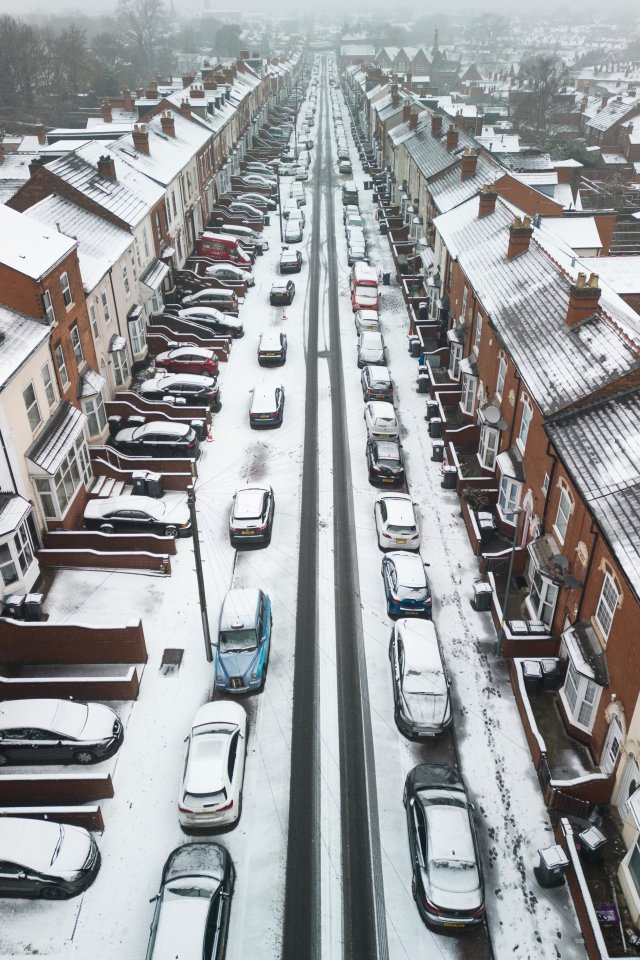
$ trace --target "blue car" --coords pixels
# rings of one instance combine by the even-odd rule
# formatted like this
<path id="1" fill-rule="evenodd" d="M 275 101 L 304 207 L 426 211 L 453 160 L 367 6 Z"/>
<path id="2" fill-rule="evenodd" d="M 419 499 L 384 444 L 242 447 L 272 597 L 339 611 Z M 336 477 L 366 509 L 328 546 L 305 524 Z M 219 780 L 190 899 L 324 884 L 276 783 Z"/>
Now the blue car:
<path id="1" fill-rule="evenodd" d="M 382 573 L 387 605 L 388 616 L 400 616 L 404 617 L 415 616 L 431 619 L 432 613 L 432 600 L 430 587 L 423 562 L 419 554 L 402 551 L 391 551 L 385 555 L 382 561 Z"/>
<path id="2" fill-rule="evenodd" d="M 215 681 L 216 689 L 238 694 L 262 689 L 266 680 L 272 629 L 271 602 L 267 594 L 256 588 L 230 589 L 224 599 L 220 617 L 217 644 L 214 651 Z"/>

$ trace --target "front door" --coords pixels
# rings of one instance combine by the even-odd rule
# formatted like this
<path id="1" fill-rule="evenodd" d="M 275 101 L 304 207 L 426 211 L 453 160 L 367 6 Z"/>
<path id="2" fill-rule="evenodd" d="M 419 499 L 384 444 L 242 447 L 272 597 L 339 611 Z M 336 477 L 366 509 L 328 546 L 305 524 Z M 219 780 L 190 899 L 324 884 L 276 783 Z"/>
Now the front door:
<path id="1" fill-rule="evenodd" d="M 602 752 L 600 765 L 602 772 L 608 775 L 612 774 L 615 768 L 620 752 L 621 745 L 624 739 L 624 735 L 621 724 L 618 718 L 614 717 L 611 722 L 609 728 Z"/>

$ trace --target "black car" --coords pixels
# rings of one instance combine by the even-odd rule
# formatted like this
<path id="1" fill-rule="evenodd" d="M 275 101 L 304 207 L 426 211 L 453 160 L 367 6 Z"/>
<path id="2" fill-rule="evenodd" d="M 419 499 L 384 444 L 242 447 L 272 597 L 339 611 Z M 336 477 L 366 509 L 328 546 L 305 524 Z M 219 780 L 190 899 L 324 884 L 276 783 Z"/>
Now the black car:
<path id="1" fill-rule="evenodd" d="M 166 862 L 163 870 L 160 890 L 155 898 L 156 902 L 146 960 L 163 960 L 168 957 L 197 957 L 203 960 L 222 960 L 225 953 L 228 934 L 231 903 L 235 877 L 235 870 L 229 853 L 221 844 L 210 842 L 195 842 L 183 845 L 172 852 Z"/>
<path id="2" fill-rule="evenodd" d="M 194 429 L 187 424 L 167 421 L 151 421 L 140 426 L 119 430 L 111 442 L 115 448 L 126 455 L 148 457 L 168 458 L 181 457 L 197 457 L 199 450 L 199 441 Z"/>
<path id="3" fill-rule="evenodd" d="M 290 280 L 285 283 L 273 283 L 270 294 L 270 305 L 290 305 L 294 299 L 295 293 L 295 283 Z"/>
<path id="4" fill-rule="evenodd" d="M 88 501 L 84 511 L 84 524 L 87 529 L 99 530 L 104 533 L 120 532 L 125 533 L 145 533 L 185 537 L 191 535 L 191 520 L 188 504 L 182 495 L 166 495 L 158 499 L 150 497 L 131 494 L 104 498 L 95 498 Z"/>
<path id="5" fill-rule="evenodd" d="M 287 248 L 283 250 L 280 260 L 279 267 L 280 274 L 298 273 L 301 271 L 303 259 L 302 254 L 299 250 L 291 250 Z"/>
<path id="6" fill-rule="evenodd" d="M 184 398 L 187 404 L 205 405 L 216 409 L 220 409 L 220 392 L 217 379 L 195 374 L 166 374 L 143 382 L 139 388 L 139 392 L 142 397 L 153 400 L 161 400 L 166 397 L 179 398 Z"/>
<path id="7" fill-rule="evenodd" d="M 94 880 L 100 865 L 100 854 L 95 840 L 87 830 L 78 826 L 31 818 L 3 816 L 0 820 L 0 896 L 39 898 L 50 900 L 60 900 L 69 898 L 87 889 Z"/>
<path id="8" fill-rule="evenodd" d="M 89 764 L 109 758 L 117 751 L 123 740 L 123 725 L 117 715 L 107 705 L 71 700 L 46 698 L 32 698 L 0 702 L 0 766 L 13 763 L 70 763 Z"/>
<path id="9" fill-rule="evenodd" d="M 413 876 L 412 891 L 421 916 L 427 924 L 440 928 L 463 928 L 483 922 L 485 915 L 484 885 L 473 816 L 473 807 L 468 798 L 462 778 L 455 768 L 444 764 L 421 764 L 411 770 L 406 779 L 403 801 L 405 805 Z"/>
<path id="10" fill-rule="evenodd" d="M 271 538 L 275 502 L 272 488 L 267 485 L 251 485 L 235 490 L 229 523 L 229 535 L 231 544 L 235 547 L 258 543 L 269 545 Z"/>
<path id="11" fill-rule="evenodd" d="M 372 484 L 393 485 L 400 485 L 404 484 L 405 474 L 401 444 L 396 440 L 381 440 L 372 438 L 367 441 L 366 453 L 369 475 L 369 480 Z"/>
<path id="12" fill-rule="evenodd" d="M 258 363 L 262 366 L 272 366 L 281 365 L 286 362 L 287 350 L 287 338 L 284 332 L 271 329 L 261 334 L 258 347 Z"/>

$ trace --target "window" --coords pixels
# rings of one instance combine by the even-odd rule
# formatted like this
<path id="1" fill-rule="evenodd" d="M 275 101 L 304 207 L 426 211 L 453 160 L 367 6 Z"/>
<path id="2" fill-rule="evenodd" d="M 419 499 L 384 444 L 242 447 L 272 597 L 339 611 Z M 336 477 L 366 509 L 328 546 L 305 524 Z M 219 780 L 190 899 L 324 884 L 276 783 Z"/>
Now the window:
<path id="1" fill-rule="evenodd" d="M 158 244 L 162 243 L 161 221 L 160 214 L 157 210 L 154 215 L 155 231 Z"/>
<path id="2" fill-rule="evenodd" d="M 498 430 L 484 424 L 482 427 L 478 455 L 481 465 L 487 469 L 493 469 L 495 465 L 495 461 L 499 446 L 500 435 Z"/>
<path id="3" fill-rule="evenodd" d="M 33 561 L 33 552 L 30 537 L 26 523 L 22 523 L 20 527 L 18 528 L 14 537 L 14 545 L 19 568 L 23 576 L 25 575 Z"/>
<path id="4" fill-rule="evenodd" d="M 463 290 L 461 310 L 461 315 L 464 319 L 466 316 L 466 312 L 468 295 L 468 291 L 465 285 Z"/>
<path id="5" fill-rule="evenodd" d="M 549 487 L 550 482 L 550 478 L 548 473 L 545 473 L 545 475 L 542 486 L 542 491 L 545 496 L 547 495 Z"/>
<path id="6" fill-rule="evenodd" d="M 115 385 L 119 387 L 125 384 L 129 374 L 129 368 L 126 348 L 118 351 L 113 351 L 112 356 Z"/>
<path id="7" fill-rule="evenodd" d="M 56 401 L 56 395 L 50 368 L 49 364 L 45 363 L 41 371 L 42 378 L 46 396 L 49 407 L 51 408 Z"/>
<path id="8" fill-rule="evenodd" d="M 165 214 L 167 223 L 168 225 L 171 221 L 171 215 L 169 199 L 167 196 L 165 199 Z"/>
<path id="9" fill-rule="evenodd" d="M 519 504 L 522 486 L 522 484 L 507 476 L 502 476 L 499 491 L 498 506 L 504 521 L 511 523 L 515 523 L 514 511 Z"/>
<path id="10" fill-rule="evenodd" d="M 134 278 L 134 282 L 137 282 L 138 276 L 136 261 L 133 249 L 131 251 L 131 265 L 132 273 Z"/>
<path id="11" fill-rule="evenodd" d="M 549 631 L 552 623 L 559 590 L 559 587 L 547 578 L 542 576 L 531 560 L 529 571 L 530 590 L 527 600 L 527 605 L 531 613 L 531 618 L 543 621 Z"/>
<path id="12" fill-rule="evenodd" d="M 57 516 L 55 499 L 52 492 L 51 482 L 47 479 L 35 478 L 35 485 L 40 501 L 45 518 L 54 518 Z"/>
<path id="13" fill-rule="evenodd" d="M 449 369 L 448 371 L 451 378 L 455 380 L 458 380 L 460 376 L 460 362 L 462 358 L 463 348 L 462 344 L 453 342 L 451 346 Z"/>
<path id="14" fill-rule="evenodd" d="M 143 241 L 145 257 L 145 263 L 149 260 L 151 255 L 150 252 L 148 232 L 146 226 L 143 229 Z"/>
<path id="15" fill-rule="evenodd" d="M 70 338 L 75 358 L 78 365 L 83 364 L 84 359 L 80 337 L 77 325 L 70 328 Z"/>
<path id="16" fill-rule="evenodd" d="M 52 478 L 34 478 L 35 485 L 45 518 L 62 518 L 70 502 L 82 483 L 88 484 L 92 476 L 87 448 L 83 435 L 81 433 L 64 458 L 59 469 Z"/>
<path id="17" fill-rule="evenodd" d="M 561 690 L 561 694 L 565 704 L 570 722 L 574 723 L 590 731 L 600 697 L 601 689 L 598 684 L 579 673 L 570 659 L 564 684 Z"/>
<path id="18" fill-rule="evenodd" d="M 56 324 L 56 318 L 51 296 L 49 290 L 45 290 L 42 295 L 42 299 L 44 310 L 49 322 L 52 326 Z"/>
<path id="19" fill-rule="evenodd" d="M 620 596 L 617 586 L 612 576 L 608 572 L 605 576 L 595 615 L 595 619 L 605 639 L 608 639 L 614 615 L 617 608 Z"/>
<path id="20" fill-rule="evenodd" d="M 142 264 L 139 245 L 137 237 L 134 242 L 135 246 L 135 253 L 137 261 L 137 265 L 139 270 L 142 268 Z"/>
<path id="21" fill-rule="evenodd" d="M 132 350 L 134 356 L 144 351 L 146 341 L 142 313 L 140 315 L 128 321 L 129 332 Z"/>
<path id="22" fill-rule="evenodd" d="M 23 396 L 32 433 L 35 432 L 42 422 L 42 418 L 39 409 L 33 383 L 30 383 L 23 392 Z"/>
<path id="23" fill-rule="evenodd" d="M 88 398 L 84 400 L 82 406 L 87 419 L 88 432 L 90 437 L 94 437 L 100 435 L 106 425 L 107 420 L 102 395 L 103 394 L 99 393 L 94 397 Z"/>
<path id="24" fill-rule="evenodd" d="M 60 277 L 60 284 L 65 305 L 67 309 L 73 304 L 73 300 L 69 282 L 68 274 L 64 271 Z"/>
<path id="25" fill-rule="evenodd" d="M 100 332 L 98 323 L 96 310 L 94 304 L 89 304 L 89 313 L 92 331 L 94 340 L 98 340 L 100 336 Z"/>
<path id="26" fill-rule="evenodd" d="M 504 388 L 507 369 L 507 365 L 506 360 L 502 357 L 500 357 L 498 371 L 495 394 L 497 398 L 502 399 Z"/>
<path id="27" fill-rule="evenodd" d="M 523 399 L 522 412 L 518 442 L 521 452 L 524 452 L 526 445 L 529 430 L 532 417 L 532 409 L 528 399 Z"/>
<path id="28" fill-rule="evenodd" d="M 172 208 L 174 217 L 178 216 L 177 215 L 176 197 L 174 188 L 173 190 L 172 188 L 171 198 L 172 202 Z"/>
<path id="29" fill-rule="evenodd" d="M 460 405 L 463 412 L 469 415 L 473 415 L 475 402 L 476 390 L 478 382 L 477 378 L 469 374 L 463 374 L 462 395 Z"/>
<path id="30" fill-rule="evenodd" d="M 570 517 L 572 506 L 572 501 L 567 489 L 561 488 L 556 518 L 554 526 L 555 530 L 562 541 L 565 539 Z"/>
<path id="31" fill-rule="evenodd" d="M 126 265 L 123 265 L 122 270 L 122 275 L 124 288 L 126 297 L 129 297 L 130 293 L 130 286 L 127 269 Z"/>
<path id="32" fill-rule="evenodd" d="M 477 355 L 479 351 L 482 331 L 483 321 L 482 315 L 479 313 L 477 313 L 476 318 L 476 323 L 474 345 L 473 349 Z"/>
<path id="33" fill-rule="evenodd" d="M 178 264 L 182 263 L 183 256 L 182 251 L 182 247 L 180 234 L 178 233 L 176 236 L 176 240 L 178 255 Z"/>
<path id="34" fill-rule="evenodd" d="M 17 567 L 7 542 L 0 545 L 0 580 L 5 586 L 9 586 L 14 583 L 19 579 Z"/>
<path id="35" fill-rule="evenodd" d="M 111 317 L 106 293 L 103 290 L 101 293 L 101 299 L 102 307 L 105 323 L 109 324 L 111 321 Z"/>

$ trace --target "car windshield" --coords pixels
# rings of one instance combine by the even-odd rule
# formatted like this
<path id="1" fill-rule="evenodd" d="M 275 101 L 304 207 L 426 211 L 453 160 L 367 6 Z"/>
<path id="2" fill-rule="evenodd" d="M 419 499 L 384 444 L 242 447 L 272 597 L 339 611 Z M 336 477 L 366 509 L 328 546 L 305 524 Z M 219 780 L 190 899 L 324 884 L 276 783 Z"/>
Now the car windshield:
<path id="1" fill-rule="evenodd" d="M 251 651 L 257 649 L 257 639 L 255 629 L 237 629 L 239 630 L 226 631 L 220 632 L 219 645 L 220 653 L 239 653 Z"/>
<path id="2" fill-rule="evenodd" d="M 401 535 L 409 535 L 414 533 L 415 528 L 407 524 L 402 525 L 400 524 L 389 524 L 388 529 L 390 534 Z"/>
<path id="3" fill-rule="evenodd" d="M 452 893 L 471 893 L 479 887 L 479 879 L 476 864 L 472 861 L 452 859 L 445 860 L 433 860 L 429 862 L 429 872 L 432 883 L 440 889 Z"/>
<path id="4" fill-rule="evenodd" d="M 397 588 L 397 595 L 399 599 L 423 600 L 427 598 L 428 594 L 425 586 L 411 586 L 399 584 Z"/>
<path id="5" fill-rule="evenodd" d="M 187 897 L 202 898 L 209 900 L 219 887 L 219 882 L 213 878 L 199 877 L 185 877 L 177 878 L 169 883 L 165 888 L 164 899 L 170 900 Z"/>

